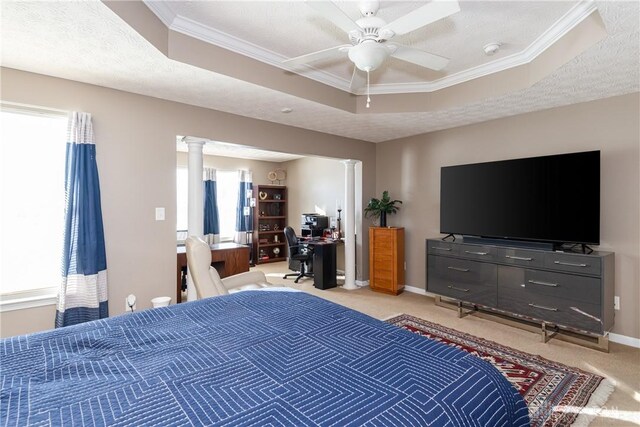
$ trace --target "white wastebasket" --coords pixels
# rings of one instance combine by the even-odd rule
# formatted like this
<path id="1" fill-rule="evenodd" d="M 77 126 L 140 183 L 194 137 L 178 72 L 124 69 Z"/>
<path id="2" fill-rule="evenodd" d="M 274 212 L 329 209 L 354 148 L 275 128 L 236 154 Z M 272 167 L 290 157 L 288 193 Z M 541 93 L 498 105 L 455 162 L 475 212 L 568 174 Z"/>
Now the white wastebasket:
<path id="1" fill-rule="evenodd" d="M 157 297 L 152 299 L 151 302 L 154 308 L 163 307 L 169 306 L 171 302 L 171 297 L 161 296 L 163 297 Z"/>

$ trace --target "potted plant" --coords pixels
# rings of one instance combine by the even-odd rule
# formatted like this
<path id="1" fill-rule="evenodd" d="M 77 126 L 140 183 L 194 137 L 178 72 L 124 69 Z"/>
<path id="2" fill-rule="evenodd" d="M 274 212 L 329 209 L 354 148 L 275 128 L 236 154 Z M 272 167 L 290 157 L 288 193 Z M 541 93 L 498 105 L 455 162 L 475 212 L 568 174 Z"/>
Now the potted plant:
<path id="1" fill-rule="evenodd" d="M 365 217 L 375 219 L 380 217 L 380 227 L 386 227 L 387 225 L 386 218 L 387 214 L 394 214 L 401 208 L 395 204 L 402 204 L 402 201 L 398 200 L 391 200 L 388 191 L 383 191 L 381 199 L 371 198 L 366 208 L 364 209 Z"/>

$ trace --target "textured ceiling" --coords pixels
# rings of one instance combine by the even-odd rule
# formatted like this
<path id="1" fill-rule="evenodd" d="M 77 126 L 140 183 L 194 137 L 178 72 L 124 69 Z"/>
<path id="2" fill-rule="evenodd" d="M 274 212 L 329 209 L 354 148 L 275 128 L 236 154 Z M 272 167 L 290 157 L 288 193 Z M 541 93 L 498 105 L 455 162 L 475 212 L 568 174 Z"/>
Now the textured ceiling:
<path id="1" fill-rule="evenodd" d="M 310 101 L 167 59 L 101 2 L 93 1 L 65 2 L 23 2 L 1 1 L 1 62 L 3 66 L 84 82 L 215 109 L 241 115 L 352 138 L 378 142 L 522 113 L 640 91 L 639 2 L 597 2 L 598 9 L 606 26 L 609 36 L 534 85 L 524 90 L 468 104 L 431 112 L 357 115 Z M 282 114 L 279 110 L 285 106 L 293 108 L 292 114 Z M 472 40 L 474 29 L 465 29 Z"/>

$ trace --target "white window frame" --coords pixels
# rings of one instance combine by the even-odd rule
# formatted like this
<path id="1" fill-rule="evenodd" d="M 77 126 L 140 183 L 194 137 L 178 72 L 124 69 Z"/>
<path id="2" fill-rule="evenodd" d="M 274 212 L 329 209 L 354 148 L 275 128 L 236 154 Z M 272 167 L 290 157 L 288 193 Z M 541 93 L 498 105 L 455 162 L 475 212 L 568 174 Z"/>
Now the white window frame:
<path id="1" fill-rule="evenodd" d="M 0 313 L 10 311 L 53 305 L 57 304 L 58 285 L 49 287 L 25 290 L 0 294 Z M 68 118 L 69 112 L 64 110 L 36 106 L 25 104 L 2 101 L 0 101 L 0 111 L 21 114 L 31 115 L 39 117 L 62 118 Z"/>

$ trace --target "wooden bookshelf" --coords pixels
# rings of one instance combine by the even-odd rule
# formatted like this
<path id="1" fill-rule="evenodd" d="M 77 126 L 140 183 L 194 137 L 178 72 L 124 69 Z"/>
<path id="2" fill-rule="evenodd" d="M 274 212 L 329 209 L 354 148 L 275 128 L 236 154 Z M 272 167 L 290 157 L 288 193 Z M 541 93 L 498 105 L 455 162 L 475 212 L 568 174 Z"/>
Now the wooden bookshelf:
<path id="1" fill-rule="evenodd" d="M 274 185 L 259 185 L 254 187 L 254 196 L 256 199 L 256 205 L 254 209 L 254 230 L 253 238 L 255 262 L 259 264 L 286 260 L 287 252 L 287 246 L 286 239 L 284 235 L 284 229 L 287 225 L 287 190 L 286 186 Z"/>

